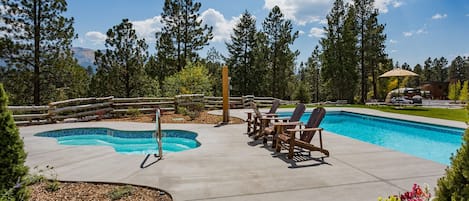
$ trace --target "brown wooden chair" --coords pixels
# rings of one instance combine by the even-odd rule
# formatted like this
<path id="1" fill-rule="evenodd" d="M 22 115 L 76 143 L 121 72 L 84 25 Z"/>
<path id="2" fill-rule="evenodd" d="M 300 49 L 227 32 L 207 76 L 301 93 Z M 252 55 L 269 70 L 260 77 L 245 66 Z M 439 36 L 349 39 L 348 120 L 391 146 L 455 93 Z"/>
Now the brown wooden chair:
<path id="1" fill-rule="evenodd" d="M 251 108 L 253 109 L 253 112 L 247 112 L 247 117 L 248 115 L 246 122 L 248 122 L 247 131 L 248 135 L 252 136 L 256 134 L 260 131 L 266 126 L 268 126 L 268 124 L 267 120 L 262 118 L 271 117 L 277 117 L 277 116 L 276 112 L 280 104 L 280 100 L 276 99 L 272 102 L 272 105 L 268 113 L 261 113 L 257 107 L 257 104 L 253 102 L 250 103 Z"/>
<path id="2" fill-rule="evenodd" d="M 262 131 L 258 137 L 263 137 L 263 143 L 267 143 L 269 136 L 273 136 L 272 148 L 273 147 L 275 146 L 276 137 L 275 134 L 281 132 L 278 130 L 282 130 L 294 128 L 299 122 L 306 109 L 305 105 L 301 103 L 296 106 L 294 112 L 293 110 L 292 116 L 288 119 L 275 117 L 265 118 L 269 123 L 273 121 L 274 123 L 269 127 L 265 127 Z"/>
<path id="3" fill-rule="evenodd" d="M 293 158 L 295 147 L 311 152 L 312 151 L 318 151 L 322 153 L 327 157 L 330 155 L 328 150 L 323 148 L 322 135 L 322 128 L 319 128 L 319 126 L 326 113 L 325 108 L 319 107 L 314 109 L 307 123 L 303 128 L 299 127 L 299 128 L 288 129 L 284 132 L 279 133 L 277 137 L 276 144 L 276 152 L 280 152 L 282 147 L 289 150 L 288 157 L 289 159 Z M 312 139 L 317 131 L 319 134 L 319 148 L 311 143 Z M 299 138 L 296 138 L 295 134 L 298 132 L 300 133 Z"/>

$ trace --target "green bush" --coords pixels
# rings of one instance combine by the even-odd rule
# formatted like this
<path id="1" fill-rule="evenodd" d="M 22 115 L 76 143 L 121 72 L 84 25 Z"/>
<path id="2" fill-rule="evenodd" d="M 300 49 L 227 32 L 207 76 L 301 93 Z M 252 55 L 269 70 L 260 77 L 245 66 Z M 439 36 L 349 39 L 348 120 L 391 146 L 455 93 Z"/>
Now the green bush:
<path id="1" fill-rule="evenodd" d="M 450 166 L 446 168 L 445 176 L 439 179 L 436 190 L 436 197 L 435 201 L 458 201 L 467 200 L 469 197 L 469 129 L 466 129 L 465 133 L 463 137 L 463 142 L 461 147 L 457 150 L 456 155 L 451 156 L 451 162 Z"/>
<path id="2" fill-rule="evenodd" d="M 124 197 L 126 197 L 132 195 L 133 190 L 134 190 L 132 186 L 128 185 L 125 185 L 127 186 L 118 187 L 109 192 L 108 195 L 111 200 L 118 200 Z"/>
<path id="3" fill-rule="evenodd" d="M 129 115 L 131 119 L 135 119 L 142 114 L 141 113 L 137 108 L 129 108 L 127 112 L 127 115 Z"/>
<path id="4" fill-rule="evenodd" d="M 16 126 L 11 113 L 7 108 L 8 102 L 8 98 L 2 84 L 0 82 L 0 159 L 0 195 L 9 194 L 10 200 L 23 200 L 27 196 L 27 192 L 25 186 L 21 184 L 28 172 L 28 168 L 24 164 L 26 158 L 26 154 L 23 148 L 23 141 L 20 137 L 19 132 Z"/>
<path id="5" fill-rule="evenodd" d="M 171 97 L 182 94 L 202 94 L 210 96 L 212 93 L 211 79 L 207 68 L 200 64 L 193 64 L 189 63 L 186 67 L 179 72 L 171 76 L 167 77 L 164 81 L 164 86 L 165 96 Z"/>

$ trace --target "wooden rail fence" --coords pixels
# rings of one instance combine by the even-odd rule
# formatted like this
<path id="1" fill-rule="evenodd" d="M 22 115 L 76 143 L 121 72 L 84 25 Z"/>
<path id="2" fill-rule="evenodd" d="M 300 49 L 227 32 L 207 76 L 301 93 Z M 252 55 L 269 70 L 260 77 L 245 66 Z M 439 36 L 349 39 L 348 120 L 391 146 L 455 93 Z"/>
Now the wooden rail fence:
<path id="1" fill-rule="evenodd" d="M 117 116 L 123 116 L 135 113 L 142 114 L 152 114 L 157 106 L 163 111 L 177 111 L 177 107 L 201 106 L 208 110 L 218 109 L 222 109 L 222 97 L 205 96 L 202 94 L 189 94 L 187 95 L 180 95 L 173 97 L 148 97 L 126 98 L 114 98 L 114 96 L 94 98 L 79 98 L 49 103 L 48 105 L 40 106 L 11 106 L 7 107 L 13 112 L 13 117 L 17 125 L 25 125 L 54 123 L 60 121 L 70 120 L 81 121 L 86 121 Z M 257 97 L 250 95 L 251 96 L 234 97 L 230 97 L 230 108 L 234 109 L 249 108 L 251 102 L 255 102 L 261 107 L 270 107 L 275 98 L 269 97 Z M 281 104 L 291 104 L 296 102 L 281 100 Z"/>

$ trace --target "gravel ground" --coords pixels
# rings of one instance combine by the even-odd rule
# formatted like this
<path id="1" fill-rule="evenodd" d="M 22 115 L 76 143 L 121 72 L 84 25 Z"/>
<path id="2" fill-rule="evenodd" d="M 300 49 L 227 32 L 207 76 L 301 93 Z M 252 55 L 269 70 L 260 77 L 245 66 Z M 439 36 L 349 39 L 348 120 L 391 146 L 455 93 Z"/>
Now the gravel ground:
<path id="1" fill-rule="evenodd" d="M 145 201 L 172 201 L 171 197 L 166 193 L 158 190 L 149 188 L 132 186 L 127 185 L 103 184 L 87 183 L 61 182 L 57 190 L 55 191 L 48 191 L 47 188 L 50 185 L 46 182 L 41 182 L 30 186 L 30 201 L 60 201 L 64 200 L 73 201 L 85 200 L 104 201 L 111 200 L 130 201 L 134 200 Z"/>

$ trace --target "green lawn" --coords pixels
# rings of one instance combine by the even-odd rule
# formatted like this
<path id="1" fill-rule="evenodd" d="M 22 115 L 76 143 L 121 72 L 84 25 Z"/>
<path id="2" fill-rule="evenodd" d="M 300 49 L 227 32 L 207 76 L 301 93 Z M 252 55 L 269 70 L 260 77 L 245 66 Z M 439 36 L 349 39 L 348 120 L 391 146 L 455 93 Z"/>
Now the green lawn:
<path id="1" fill-rule="evenodd" d="M 349 107 L 362 108 L 373 109 L 385 112 L 395 113 L 402 114 L 420 116 L 429 117 L 464 122 L 468 121 L 468 112 L 464 109 L 457 109 L 435 108 L 413 107 L 397 108 L 390 106 L 376 106 L 354 105 L 348 105 L 346 106 L 324 106 L 327 107 Z M 280 108 L 294 108 L 294 105 L 284 105 Z"/>

